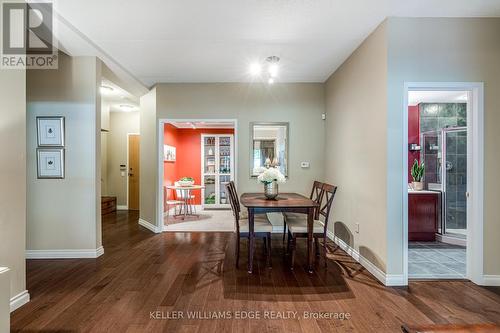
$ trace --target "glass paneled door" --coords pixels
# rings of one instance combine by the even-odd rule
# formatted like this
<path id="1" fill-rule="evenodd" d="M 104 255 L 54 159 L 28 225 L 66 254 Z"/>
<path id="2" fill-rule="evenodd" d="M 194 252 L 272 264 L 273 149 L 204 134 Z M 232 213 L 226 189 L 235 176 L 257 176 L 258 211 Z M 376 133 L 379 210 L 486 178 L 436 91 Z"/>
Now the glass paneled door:
<path id="1" fill-rule="evenodd" d="M 443 234 L 459 238 L 465 239 L 467 234 L 467 132 L 466 128 L 451 128 L 443 130 L 443 142 L 445 142 L 443 155 L 444 155 L 443 163 L 444 205 L 444 217 Z"/>
<path id="2" fill-rule="evenodd" d="M 202 192 L 203 204 L 204 208 L 231 208 L 225 190 L 225 186 L 229 181 L 234 180 L 234 136 L 231 134 L 216 134 L 212 135 L 206 134 L 202 134 L 202 171 L 203 175 L 202 180 L 205 188 Z"/>

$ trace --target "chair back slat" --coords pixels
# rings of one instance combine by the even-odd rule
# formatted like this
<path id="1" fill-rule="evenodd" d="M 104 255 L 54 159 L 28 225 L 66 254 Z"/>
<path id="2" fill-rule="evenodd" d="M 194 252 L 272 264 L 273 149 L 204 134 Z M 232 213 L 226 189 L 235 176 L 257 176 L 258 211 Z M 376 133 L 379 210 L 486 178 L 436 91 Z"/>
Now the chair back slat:
<path id="1" fill-rule="evenodd" d="M 337 190 L 337 186 L 332 185 L 328 184 L 324 183 L 326 184 L 323 184 L 323 188 L 324 196 L 323 194 L 324 201 L 324 205 L 323 202 L 320 205 L 319 215 L 323 216 L 325 218 L 324 223 L 324 231 L 326 235 L 327 230 L 328 222 L 333 202 Z"/>
<path id="2" fill-rule="evenodd" d="M 318 181 L 314 181 L 310 196 L 310 199 L 317 203 L 317 204 L 321 205 L 322 200 L 324 194 L 323 183 Z M 319 216 L 319 208 L 315 209 L 315 218 L 316 220 Z"/>
<path id="3" fill-rule="evenodd" d="M 238 196 L 236 192 L 236 190 L 233 180 L 224 186 L 226 187 L 226 191 L 232 210 L 235 220 L 235 225 L 237 234 L 239 235 L 239 224 L 240 210 Z"/>

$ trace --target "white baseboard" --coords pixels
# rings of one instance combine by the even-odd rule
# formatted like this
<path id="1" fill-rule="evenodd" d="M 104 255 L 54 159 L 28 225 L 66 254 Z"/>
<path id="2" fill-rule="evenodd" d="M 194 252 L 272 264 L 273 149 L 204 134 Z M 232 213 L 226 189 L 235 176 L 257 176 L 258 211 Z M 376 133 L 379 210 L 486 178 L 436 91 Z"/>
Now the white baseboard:
<path id="1" fill-rule="evenodd" d="M 104 254 L 104 249 L 101 245 L 98 249 L 79 249 L 45 250 L 26 250 L 26 259 L 64 259 L 87 258 L 96 258 Z"/>
<path id="2" fill-rule="evenodd" d="M 30 296 L 27 290 L 25 290 L 10 299 L 10 312 L 12 312 L 24 305 L 30 301 Z"/>
<path id="3" fill-rule="evenodd" d="M 118 210 L 128 210 L 128 206 L 126 205 L 117 205 L 116 208 Z"/>
<path id="4" fill-rule="evenodd" d="M 483 275 L 483 280 L 481 285 L 486 286 L 500 286 L 500 275 Z"/>
<path id="5" fill-rule="evenodd" d="M 158 227 L 143 219 L 139 218 L 138 222 L 139 224 L 140 225 L 155 233 L 159 233 L 162 232 L 163 227 Z"/>
<path id="6" fill-rule="evenodd" d="M 365 268 L 376 278 L 382 283 L 387 286 L 398 286 L 405 285 L 403 275 L 397 275 L 393 274 L 389 275 L 384 272 L 363 256 L 357 251 L 342 240 L 334 235 L 332 231 L 328 231 L 327 235 L 329 239 L 330 239 L 355 260 L 361 264 Z"/>

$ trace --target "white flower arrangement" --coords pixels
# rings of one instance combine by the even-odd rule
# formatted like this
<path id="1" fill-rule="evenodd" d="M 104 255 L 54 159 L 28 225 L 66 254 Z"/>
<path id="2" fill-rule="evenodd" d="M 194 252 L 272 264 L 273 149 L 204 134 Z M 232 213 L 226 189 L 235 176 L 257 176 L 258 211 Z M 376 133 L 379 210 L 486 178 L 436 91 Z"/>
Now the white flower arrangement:
<path id="1" fill-rule="evenodd" d="M 259 182 L 266 184 L 273 183 L 271 182 L 276 181 L 279 183 L 285 183 L 286 179 L 284 175 L 282 174 L 278 168 L 270 167 L 272 168 L 266 168 L 261 172 L 257 178 Z"/>

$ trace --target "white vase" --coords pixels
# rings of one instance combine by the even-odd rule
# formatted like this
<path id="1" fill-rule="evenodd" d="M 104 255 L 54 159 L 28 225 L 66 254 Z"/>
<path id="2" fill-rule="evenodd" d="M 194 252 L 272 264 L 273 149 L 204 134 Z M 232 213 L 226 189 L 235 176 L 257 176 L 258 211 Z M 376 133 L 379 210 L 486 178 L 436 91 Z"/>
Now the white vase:
<path id="1" fill-rule="evenodd" d="M 417 182 L 413 181 L 412 184 L 412 186 L 413 190 L 418 191 L 422 191 L 424 188 L 424 183 L 422 182 Z"/>

